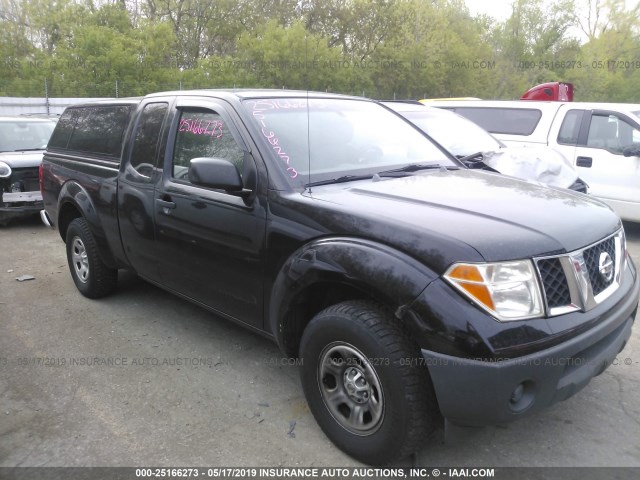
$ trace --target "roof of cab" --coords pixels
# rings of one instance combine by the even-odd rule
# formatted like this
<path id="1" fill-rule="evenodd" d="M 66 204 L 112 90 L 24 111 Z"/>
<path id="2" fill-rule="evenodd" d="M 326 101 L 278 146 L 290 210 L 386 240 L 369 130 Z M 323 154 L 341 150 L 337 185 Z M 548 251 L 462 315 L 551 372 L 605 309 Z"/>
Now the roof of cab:
<path id="1" fill-rule="evenodd" d="M 202 97 L 212 96 L 220 98 L 234 98 L 238 99 L 263 98 L 307 98 L 337 98 L 346 99 L 369 100 L 368 98 L 332 93 L 301 90 L 261 89 L 201 89 L 199 90 L 185 90 L 161 92 L 150 94 L 146 97 L 167 96 L 204 96 Z"/>
<path id="2" fill-rule="evenodd" d="M 241 100 L 255 98 L 320 98 L 349 99 L 367 101 L 374 101 L 367 98 L 333 93 L 299 90 L 263 89 L 200 89 L 196 90 L 185 90 L 158 92 L 149 94 L 143 97 L 108 98 L 82 103 L 74 104 L 66 108 L 70 109 L 74 108 L 107 105 L 136 105 L 146 98 L 179 96 L 183 97 L 188 96 L 211 97 L 220 98 L 228 100 Z"/>
<path id="3" fill-rule="evenodd" d="M 628 112 L 636 112 L 640 111 L 640 104 L 627 103 L 581 102 L 535 101 L 537 100 L 448 100 L 433 103 L 433 106 L 440 107 L 479 107 L 500 108 L 547 109 L 556 109 L 563 105 L 569 108 L 595 109 Z"/>
<path id="4" fill-rule="evenodd" d="M 452 117 L 462 117 L 453 111 L 445 109 L 436 108 L 435 106 L 425 105 L 419 102 L 386 101 L 381 101 L 380 103 L 400 114 L 413 113 L 419 113 L 430 118 L 449 119 Z"/>
<path id="5" fill-rule="evenodd" d="M 380 101 L 380 103 L 384 105 L 397 112 L 427 111 L 432 111 L 437 109 L 427 106 L 419 102 L 413 101 Z M 442 110 L 438 110 L 441 112 Z"/>
<path id="6" fill-rule="evenodd" d="M 141 102 L 144 97 L 125 97 L 123 98 L 115 98 L 96 100 L 88 102 L 74 104 L 67 107 L 68 109 L 80 107 L 96 106 L 103 105 L 135 105 Z"/>

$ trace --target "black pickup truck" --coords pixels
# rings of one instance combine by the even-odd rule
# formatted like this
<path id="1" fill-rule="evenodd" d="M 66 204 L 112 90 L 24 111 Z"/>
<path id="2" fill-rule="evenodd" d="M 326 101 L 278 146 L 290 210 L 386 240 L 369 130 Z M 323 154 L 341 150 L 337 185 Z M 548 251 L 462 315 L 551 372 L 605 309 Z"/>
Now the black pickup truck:
<path id="1" fill-rule="evenodd" d="M 360 98 L 303 92 L 205 90 L 167 93 L 70 107 L 61 116 L 44 156 L 41 177 L 45 223 L 57 226 L 66 248 L 71 275 L 80 292 L 90 298 L 106 296 L 116 288 L 118 269 L 129 269 L 150 282 L 275 340 L 285 355 L 302 358 L 301 380 L 311 411 L 328 437 L 348 454 L 366 463 L 384 464 L 415 451 L 444 418 L 446 426 L 473 426 L 511 421 L 571 396 L 607 367 L 629 339 L 638 304 L 639 284 L 620 220 L 606 205 L 588 196 L 486 172 L 468 170 L 403 119 L 375 102 Z"/>

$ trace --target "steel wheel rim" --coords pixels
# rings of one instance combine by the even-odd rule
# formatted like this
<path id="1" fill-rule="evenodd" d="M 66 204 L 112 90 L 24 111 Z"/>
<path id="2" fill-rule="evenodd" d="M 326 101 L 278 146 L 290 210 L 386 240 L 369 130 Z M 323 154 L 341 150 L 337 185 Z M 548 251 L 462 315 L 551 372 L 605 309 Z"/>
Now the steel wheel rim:
<path id="1" fill-rule="evenodd" d="M 82 283 L 86 283 L 89 278 L 89 264 L 87 252 L 83 242 L 79 237 L 75 237 L 72 241 L 71 251 L 72 263 L 76 276 Z"/>
<path id="2" fill-rule="evenodd" d="M 325 405 L 335 420 L 344 428 L 354 434 L 361 436 L 367 436 L 376 432 L 381 426 L 385 411 L 384 406 L 384 395 L 380 380 L 373 366 L 362 353 L 354 346 L 344 342 L 334 342 L 324 348 L 320 355 L 320 360 L 318 368 L 318 385 Z"/>

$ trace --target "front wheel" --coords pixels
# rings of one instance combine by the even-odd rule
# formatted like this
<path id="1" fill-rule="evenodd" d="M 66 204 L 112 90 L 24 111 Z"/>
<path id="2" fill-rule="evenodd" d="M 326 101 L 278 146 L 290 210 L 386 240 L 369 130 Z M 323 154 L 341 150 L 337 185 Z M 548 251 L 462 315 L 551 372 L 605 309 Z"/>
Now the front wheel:
<path id="1" fill-rule="evenodd" d="M 359 301 L 348 301 L 328 308 L 316 315 L 305 329 L 301 342 L 300 353 L 303 360 L 302 375 L 303 388 L 312 413 L 327 436 L 341 449 L 356 459 L 369 464 L 386 464 L 414 453 L 429 433 L 435 430 L 439 413 L 426 368 L 418 360 L 421 352 L 395 318 L 381 306 L 371 302 Z"/>
<path id="2" fill-rule="evenodd" d="M 90 298 L 99 298 L 107 295 L 115 289 L 117 281 L 117 270 L 107 267 L 99 256 L 95 240 L 85 219 L 81 217 L 73 220 L 69 225 L 66 235 L 66 244 L 67 256 L 70 272 L 76 286 L 83 295 Z"/>

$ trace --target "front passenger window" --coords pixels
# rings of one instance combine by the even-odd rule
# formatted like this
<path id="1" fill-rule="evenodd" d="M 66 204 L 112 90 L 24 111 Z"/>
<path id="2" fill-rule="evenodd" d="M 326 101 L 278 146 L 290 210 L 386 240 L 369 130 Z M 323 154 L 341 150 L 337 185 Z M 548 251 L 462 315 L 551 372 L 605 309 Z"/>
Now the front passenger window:
<path id="1" fill-rule="evenodd" d="M 176 179 L 188 181 L 188 176 L 190 161 L 195 158 L 204 157 L 225 159 L 233 163 L 242 176 L 244 152 L 238 145 L 232 135 L 223 117 L 216 112 L 210 110 L 196 109 L 183 109 L 180 116 L 173 155 L 172 176 Z"/>
<path id="2" fill-rule="evenodd" d="M 640 132 L 635 128 L 623 119 L 613 115 L 593 115 L 587 140 L 587 147 L 601 148 L 611 152 L 620 154 L 627 147 L 633 145 L 637 138 L 640 138 Z"/>

